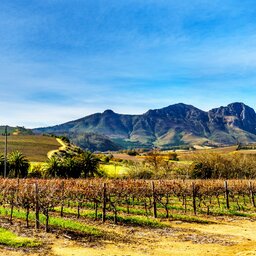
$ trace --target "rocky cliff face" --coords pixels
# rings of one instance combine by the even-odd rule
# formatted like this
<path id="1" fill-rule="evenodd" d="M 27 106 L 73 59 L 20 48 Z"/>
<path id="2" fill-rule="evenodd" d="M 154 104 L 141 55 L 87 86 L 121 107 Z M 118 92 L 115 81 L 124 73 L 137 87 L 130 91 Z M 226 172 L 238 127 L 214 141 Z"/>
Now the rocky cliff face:
<path id="1" fill-rule="evenodd" d="M 242 103 L 232 103 L 225 107 L 221 107 L 213 109 L 208 112 L 203 111 L 193 106 L 180 103 L 160 109 L 150 110 L 144 114 L 140 115 L 124 115 L 115 113 L 111 110 L 107 110 L 102 113 L 98 113 L 73 121 L 57 126 L 34 129 L 34 132 L 41 133 L 66 134 L 73 134 L 71 139 L 76 140 L 74 134 L 80 138 L 85 134 L 90 133 L 98 134 L 106 136 L 123 147 L 131 147 L 132 145 L 138 147 L 151 147 L 155 146 L 164 147 L 168 147 L 176 145 L 188 145 L 208 143 L 215 144 L 234 144 L 238 142 L 247 143 L 256 141 L 256 115 L 254 110 Z"/>
<path id="2" fill-rule="evenodd" d="M 251 108 L 242 103 L 234 103 L 230 104 L 226 107 L 222 107 L 210 110 L 209 113 L 209 117 L 210 125 L 211 123 L 215 129 L 219 127 L 223 129 L 231 127 L 232 128 L 238 128 L 254 134 L 255 134 L 256 130 L 255 131 L 256 125 L 256 116 L 255 111 Z M 215 128 L 215 123 L 217 126 Z"/>

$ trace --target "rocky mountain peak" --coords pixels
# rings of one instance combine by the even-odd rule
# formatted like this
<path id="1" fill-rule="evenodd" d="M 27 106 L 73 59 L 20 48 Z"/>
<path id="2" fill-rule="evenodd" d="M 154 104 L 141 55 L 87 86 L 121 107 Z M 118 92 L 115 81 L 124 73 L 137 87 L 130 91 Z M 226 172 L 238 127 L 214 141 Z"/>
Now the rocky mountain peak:
<path id="1" fill-rule="evenodd" d="M 116 114 L 113 110 L 109 109 L 106 110 L 101 114 L 106 115 L 111 115 Z"/>
<path id="2" fill-rule="evenodd" d="M 166 148 L 179 145 L 190 145 L 208 143 L 213 144 L 228 145 L 237 143 L 238 141 L 243 143 L 256 142 L 256 115 L 254 110 L 245 104 L 239 102 L 235 102 L 228 105 L 213 109 L 208 112 L 199 109 L 191 105 L 180 103 L 172 105 L 159 109 L 152 109 L 141 115 L 125 115 L 116 113 L 109 109 L 103 112 L 88 116 L 68 123 L 46 128 L 33 129 L 37 133 L 73 134 L 72 141 L 80 145 L 85 145 L 83 142 L 87 137 L 83 134 L 90 133 L 107 136 L 111 140 L 126 148 L 135 147 L 159 147 Z M 94 141 L 98 141 L 98 137 L 93 136 Z M 81 142 L 80 138 L 84 138 Z"/>

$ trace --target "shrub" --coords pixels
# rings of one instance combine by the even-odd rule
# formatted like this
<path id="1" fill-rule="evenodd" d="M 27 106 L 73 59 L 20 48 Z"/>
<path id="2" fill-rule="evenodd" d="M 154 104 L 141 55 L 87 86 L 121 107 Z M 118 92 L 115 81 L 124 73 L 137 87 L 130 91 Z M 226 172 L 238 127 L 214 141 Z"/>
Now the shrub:
<path id="1" fill-rule="evenodd" d="M 36 165 L 32 165 L 28 173 L 28 177 L 31 178 L 43 178 L 45 175 L 45 169 L 43 165 L 41 164 L 34 164 Z"/>

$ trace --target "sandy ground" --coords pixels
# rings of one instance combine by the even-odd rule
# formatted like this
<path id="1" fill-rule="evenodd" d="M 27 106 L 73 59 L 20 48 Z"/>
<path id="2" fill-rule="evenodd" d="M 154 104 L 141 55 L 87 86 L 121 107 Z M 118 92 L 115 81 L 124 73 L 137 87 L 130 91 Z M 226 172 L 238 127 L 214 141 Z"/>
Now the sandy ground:
<path id="1" fill-rule="evenodd" d="M 194 255 L 201 256 L 206 255 L 249 256 L 256 255 L 256 222 L 252 220 L 247 220 L 238 218 L 232 219 L 218 219 L 219 224 L 212 224 L 208 225 L 202 224 L 194 224 L 177 222 L 173 222 L 170 228 L 160 229 L 152 229 L 136 227 L 115 226 L 110 224 L 105 226 L 99 226 L 111 234 L 111 239 L 89 241 L 89 238 L 81 238 L 74 240 L 63 237 L 63 235 L 49 234 L 42 234 L 38 237 L 44 242 L 44 246 L 38 249 L 29 250 L 23 249 L 15 249 L 0 247 L 0 255 L 17 256 L 22 256 L 26 255 L 31 256 L 47 255 L 56 256 L 147 256 L 177 256 Z"/>

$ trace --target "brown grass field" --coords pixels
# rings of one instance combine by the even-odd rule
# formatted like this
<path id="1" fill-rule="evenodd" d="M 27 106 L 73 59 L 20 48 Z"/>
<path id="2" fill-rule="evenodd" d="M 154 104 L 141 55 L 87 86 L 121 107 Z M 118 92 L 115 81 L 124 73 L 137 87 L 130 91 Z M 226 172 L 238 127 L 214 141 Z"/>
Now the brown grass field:
<path id="1" fill-rule="evenodd" d="M 190 160 L 190 157 L 195 154 L 212 153 L 226 154 L 235 153 L 244 154 L 249 155 L 256 154 L 256 150 L 241 150 L 237 151 L 237 146 L 229 146 L 227 147 L 214 148 L 204 149 L 198 149 L 194 151 L 188 150 L 180 150 L 174 151 L 177 153 L 179 160 L 183 161 L 184 160 Z M 114 158 L 118 159 L 129 160 L 137 162 L 141 162 L 145 160 L 146 158 L 146 156 L 130 156 L 125 153 L 113 153 Z M 169 151 L 165 151 L 160 153 L 163 155 L 165 155 L 167 156 Z"/>
<path id="2" fill-rule="evenodd" d="M 12 136 L 8 136 L 8 153 L 12 152 L 17 150 L 21 152 L 27 157 L 29 161 L 36 162 L 42 162 L 47 160 L 47 154 L 49 151 L 58 149 L 61 146 L 56 139 L 57 138 L 52 137 L 37 135 L 10 135 Z M 5 141 L 4 136 L 0 136 L 0 153 L 4 154 L 4 149 Z"/>

